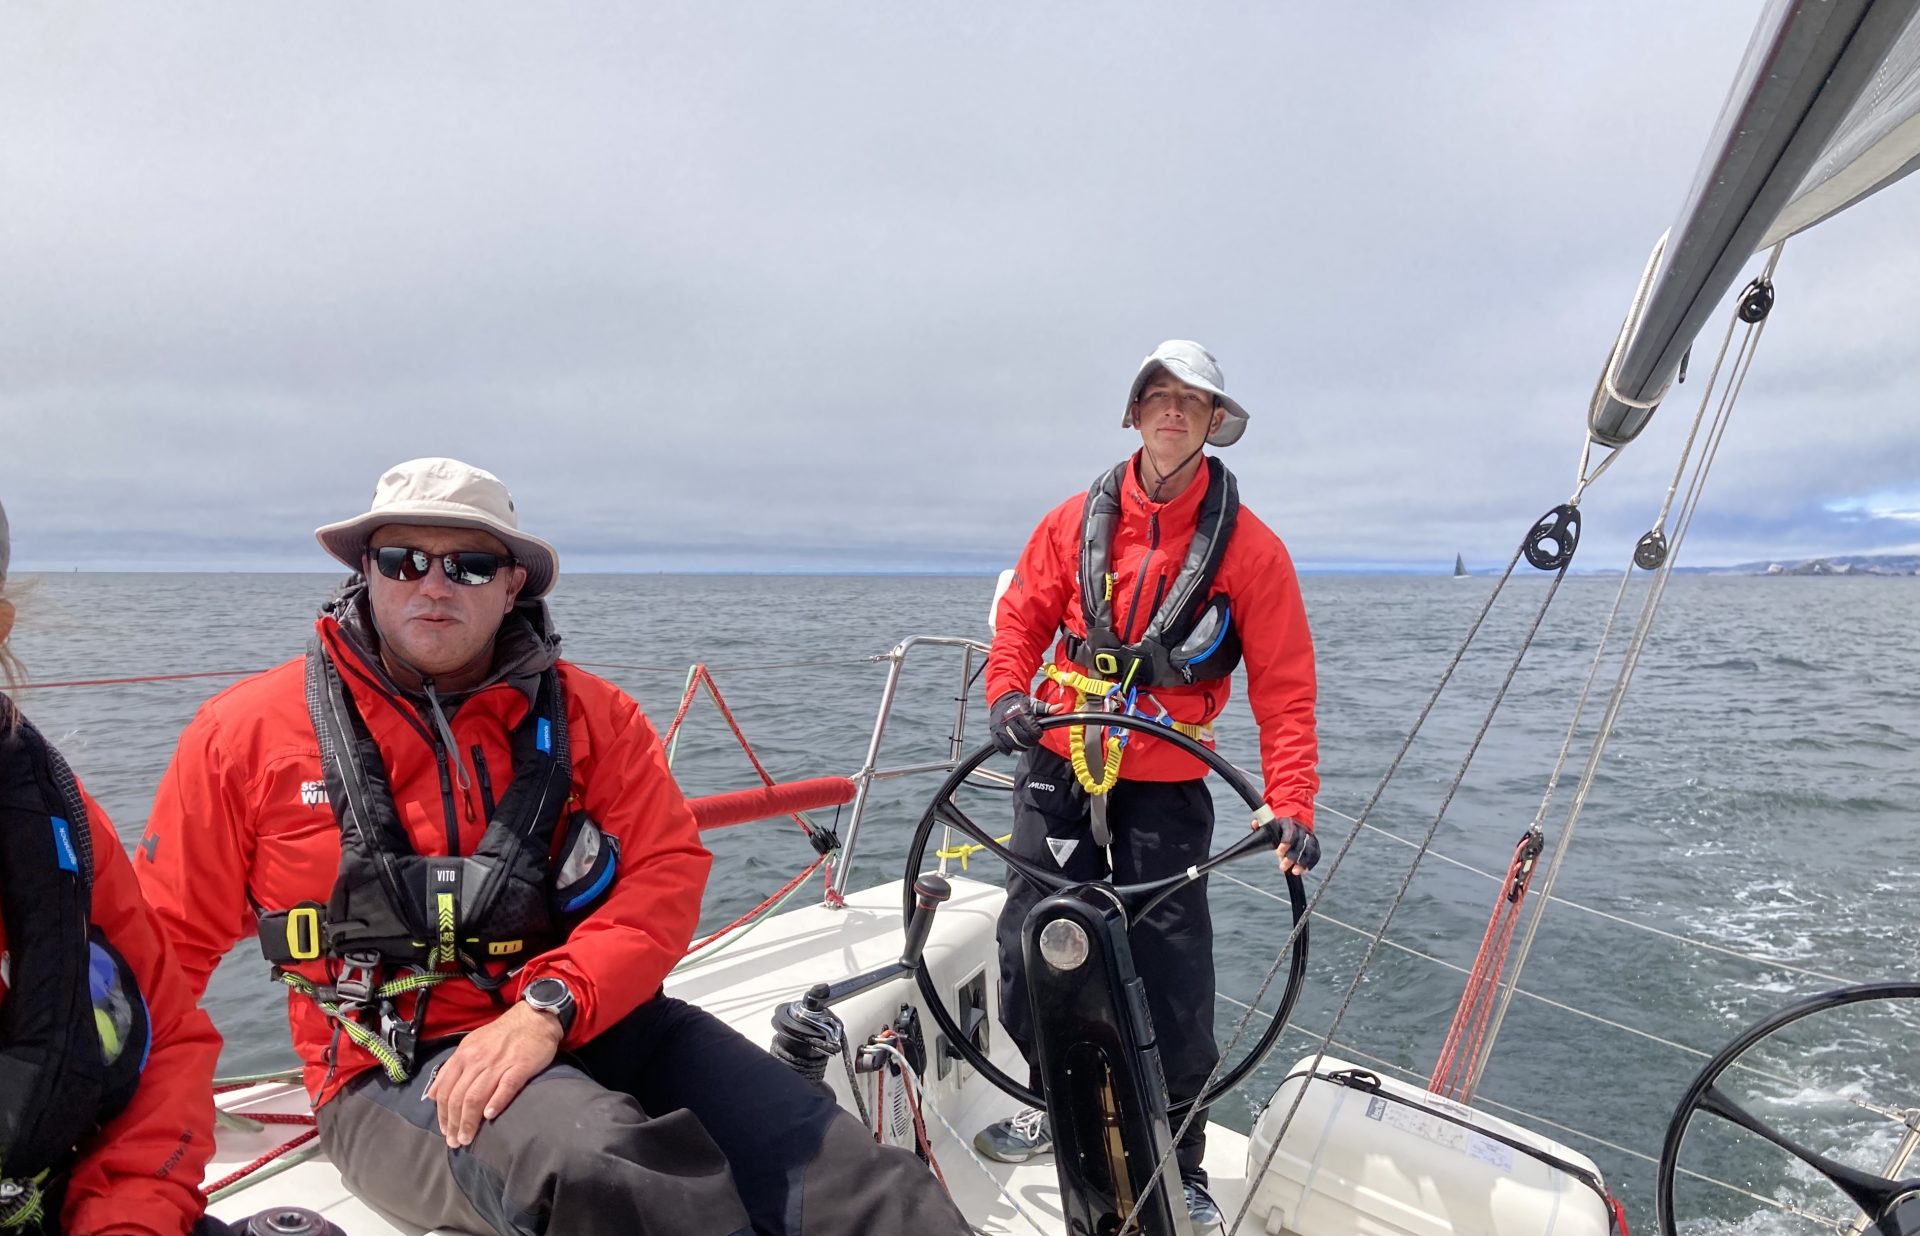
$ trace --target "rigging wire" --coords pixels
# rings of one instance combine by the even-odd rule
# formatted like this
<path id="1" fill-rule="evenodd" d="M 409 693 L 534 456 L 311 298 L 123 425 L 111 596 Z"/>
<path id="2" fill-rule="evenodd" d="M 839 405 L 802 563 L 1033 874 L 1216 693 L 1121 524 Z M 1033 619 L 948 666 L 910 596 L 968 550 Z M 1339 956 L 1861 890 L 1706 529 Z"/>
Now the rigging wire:
<path id="1" fill-rule="evenodd" d="M 1747 953 L 1709 941 L 1677 933 L 1556 895 L 1544 895 L 1545 900 L 1632 929 L 1642 931 L 1675 943 L 1720 954 L 1767 968 L 1779 970 L 1842 986 L 1854 985 L 1862 980 L 1837 975 L 1754 953 Z M 1430 857 L 1495 883 L 1504 882 L 1504 876 L 1453 857 L 1436 849 L 1429 852 Z M 1377 825 L 1366 823 L 1359 826 L 1401 846 L 1418 849 L 1418 843 Z M 1317 814 L 1326 814 L 1357 823 L 1353 817 L 1327 806 L 1317 806 Z"/>
<path id="2" fill-rule="evenodd" d="M 1642 1151 L 1498 1101 L 1482 1098 L 1475 1107 L 1495 1109 L 1650 1164 L 1659 1162 L 1657 1157 Z M 1793 1203 L 1755 1193 L 1739 1185 L 1683 1167 L 1676 1167 L 1679 1173 L 1753 1200 L 1773 1209 L 1800 1217 L 1838 1231 L 1847 1230 L 1847 1224 L 1811 1213 Z M 1400 1076 L 1413 1083 L 1424 1085 L 1425 1079 L 1408 1068 L 1363 1051 L 1337 1039 L 1334 1044 L 1345 1057 Z M 1285 1032 L 1319 1040 L 1320 1032 L 1290 1024 Z M 1218 999 L 1271 1019 L 1271 1015 L 1223 994 Z"/>
<path id="3" fill-rule="evenodd" d="M 1422 841 L 1365 952 L 1309 1069 L 1317 1069 L 1332 1039 L 1349 1010 L 1369 967 L 1393 919 L 1411 887 L 1413 879 L 1471 765 L 1473 759 L 1490 728 L 1565 577 L 1572 558 L 1569 552 L 1561 561 L 1553 581 L 1541 602 L 1508 668 Z M 1306 1094 L 1302 1086 L 1282 1122 L 1266 1157 L 1250 1178 L 1257 1179 L 1266 1172 Z M 1236 1231 L 1246 1215 L 1251 1199 L 1250 1195 L 1242 1202 L 1229 1231 Z M 1503 588 L 1513 569 L 1511 564 L 1499 584 Z M 1272 972 L 1276 974 L 1285 954 L 1277 960 Z M 1250 1019 L 1242 1018 L 1242 1027 Z"/>
<path id="4" fill-rule="evenodd" d="M 1700 1060 L 1711 1059 L 1712 1053 L 1522 988 L 1516 993 L 1547 1007 L 1645 1040 Z M 1896 1122 L 1905 1121 L 1906 1111 L 1737 1061 L 1730 1068 L 1803 1092 L 1817 1093 Z M 1462 975 L 1469 974 L 1469 968 L 1384 936 L 1381 941 L 1386 947 Z M 1354 935 L 1372 937 L 1372 930 L 1339 919 L 1323 911 L 1316 911 L 1313 918 Z M 1288 903 L 1268 890 L 1223 872 L 1214 872 L 1225 880 L 1282 904 Z M 1246 1007 L 1242 1002 L 1221 996 L 1237 1006 Z M 1424 1087 L 1431 1089 L 1426 1079 L 1421 1079 Z"/>
<path id="5" fill-rule="evenodd" d="M 1363 807 L 1360 818 L 1364 821 L 1377 804 L 1398 771 L 1405 757 L 1480 630 L 1492 608 L 1544 524 L 1543 519 L 1532 528 L 1514 553 L 1449 661 L 1398 750 Z M 1555 577 L 1503 682 L 1432 825 L 1422 850 L 1431 845 L 1432 838 L 1493 719 L 1561 583 L 1571 559 L 1571 546 L 1565 546 L 1567 551 L 1559 562 Z M 1360 830 L 1355 828 L 1341 844 L 1299 922 L 1295 924 L 1277 951 L 1275 959 L 1254 995 L 1255 1004 L 1263 997 L 1285 964 L 1291 949 L 1349 854 Z M 1138 1231 L 1138 1223 L 1145 1201 L 1158 1186 L 1175 1146 L 1202 1111 L 1196 1104 L 1174 1134 L 1168 1150 L 1150 1172 L 1147 1186 L 1119 1236 Z M 1239 1019 L 1212 1071 L 1201 1087 L 1202 1092 L 1217 1080 L 1252 1020 L 1250 1014 Z M 1417 854 L 1387 915 L 1388 921 L 1404 896 L 1419 865 Z M 1371 948 L 1347 994 L 1340 1016 L 1352 999 L 1373 953 Z M 1245 1212 L 1244 1204 L 1234 1223 L 1235 1229 Z M 1383 937 L 1388 923 L 1383 922 L 1380 933 Z"/>
<path id="6" fill-rule="evenodd" d="M 1588 757 L 1541 883 L 1542 896 L 1551 893 L 1591 789 L 1677 558 L 1710 471 L 1768 319 L 1749 323 L 1709 430 L 1706 447 L 1695 467 L 1682 508 L 1679 528 L 1649 588 L 1633 634 L 1623 654 L 1615 683 L 1588 751 Z M 1515 953 L 1480 1054 L 1469 1077 L 1465 1095 L 1469 1098 L 1487 1066 L 1515 988 L 1538 931 L 1548 902 L 1537 902 Z M 1731 323 L 1695 419 L 1695 430 L 1708 407 L 1733 329 Z M 1669 493 L 1654 531 L 1658 532 L 1670 509 L 1671 494 L 1690 457 L 1696 434 L 1690 432 Z M 1775 244 L 1758 281 L 1770 284 L 1785 244 Z M 1542 818 L 1558 782 L 1560 768 L 1558 764 L 1535 824 Z M 1616 613 L 1632 570 L 1629 566 L 1615 602 Z M 1605 638 L 1595 652 L 1594 669 L 1598 668 Z M 1578 709 L 1568 735 L 1569 744 L 1579 717 Z M 1735 321 L 1744 320 L 1743 312 L 1736 308 Z M 1584 708 L 1587 694 L 1583 690 L 1580 708 Z"/>

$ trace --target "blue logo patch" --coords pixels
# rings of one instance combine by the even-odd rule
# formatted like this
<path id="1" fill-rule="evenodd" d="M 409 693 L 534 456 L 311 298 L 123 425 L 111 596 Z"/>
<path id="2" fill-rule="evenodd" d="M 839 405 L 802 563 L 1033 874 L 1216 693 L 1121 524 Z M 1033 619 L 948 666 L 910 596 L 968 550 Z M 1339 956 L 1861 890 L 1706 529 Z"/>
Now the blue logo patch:
<path id="1" fill-rule="evenodd" d="M 537 721 L 536 738 L 536 747 L 542 754 L 551 754 L 552 734 L 552 727 L 549 719 L 542 717 Z"/>
<path id="2" fill-rule="evenodd" d="M 57 861 L 62 869 L 68 872 L 77 874 L 79 869 L 79 860 L 73 843 L 70 824 L 66 819 L 59 817 L 50 817 L 54 837 Z"/>

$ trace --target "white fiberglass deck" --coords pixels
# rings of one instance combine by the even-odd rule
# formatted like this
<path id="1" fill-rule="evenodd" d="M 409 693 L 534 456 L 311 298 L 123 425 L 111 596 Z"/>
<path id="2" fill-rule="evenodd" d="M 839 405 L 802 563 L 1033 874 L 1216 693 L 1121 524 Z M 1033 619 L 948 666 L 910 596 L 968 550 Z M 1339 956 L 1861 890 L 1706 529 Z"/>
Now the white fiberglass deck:
<path id="1" fill-rule="evenodd" d="M 720 955 L 671 977 L 669 992 L 703 1007 L 761 1046 L 770 1041 L 772 1010 L 815 984 L 873 970 L 897 957 L 901 944 L 901 885 L 896 882 L 849 895 L 844 911 L 813 906 L 774 916 Z M 932 1149 L 954 1196 L 971 1223 L 982 1233 L 1057 1236 L 1064 1231 L 1052 1158 L 1017 1167 L 993 1163 L 990 1179 L 971 1156 L 965 1142 L 977 1128 L 1014 1110 L 1016 1104 L 967 1068 L 952 1063 L 943 1077 L 930 1059 L 925 1108 Z M 949 1000 L 960 985 L 983 978 L 987 997 L 997 1009 L 994 926 L 1003 894 L 995 887 L 956 878 L 953 899 L 940 909 L 924 960 Z M 276 1205 L 301 1205 L 324 1214 L 351 1236 L 422 1235 L 422 1229 L 397 1223 L 346 1192 L 330 1162 L 318 1157 L 240 1191 L 211 1208 L 221 1218 L 236 1219 Z M 921 1003 L 911 983 L 898 979 L 835 1006 L 856 1043 L 892 1020 L 901 1002 Z M 1208 1168 L 1216 1198 L 1230 1214 L 1244 1193 L 1246 1138 L 1215 1124 L 1209 1132 Z M 259 1133 L 222 1130 L 208 1180 L 216 1180 L 275 1148 L 300 1130 L 269 1124 Z M 306 1111 L 306 1096 L 298 1085 L 268 1084 L 227 1096 L 221 1106 L 234 1113 Z M 993 1020 L 988 1034 L 994 1062 L 1018 1077 L 1025 1069 Z M 851 1107 L 844 1070 L 829 1069 L 827 1078 L 843 1105 Z M 995 1181 L 1005 1185 L 1032 1221 L 1022 1218 L 1000 1193 Z M 923 1014 L 931 1057 L 938 1031 Z"/>

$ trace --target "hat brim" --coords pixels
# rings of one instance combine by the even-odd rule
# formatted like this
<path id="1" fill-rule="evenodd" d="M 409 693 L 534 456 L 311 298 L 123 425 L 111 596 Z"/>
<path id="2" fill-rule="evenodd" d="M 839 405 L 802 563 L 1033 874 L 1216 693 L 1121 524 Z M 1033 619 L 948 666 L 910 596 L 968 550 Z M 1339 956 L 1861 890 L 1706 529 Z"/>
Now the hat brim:
<path id="1" fill-rule="evenodd" d="M 1121 424 L 1123 428 L 1134 426 L 1133 407 L 1147 381 L 1160 369 L 1185 384 L 1208 392 L 1218 399 L 1226 414 L 1219 427 L 1208 436 L 1207 444 L 1218 447 L 1228 446 L 1238 441 L 1244 432 L 1249 418 L 1245 409 L 1228 394 L 1200 376 L 1175 358 L 1155 358 L 1144 364 L 1135 379 L 1129 393 Z"/>
<path id="2" fill-rule="evenodd" d="M 546 596 L 558 579 L 558 555 L 550 544 L 493 520 L 478 516 L 464 505 L 451 512 L 438 504 L 427 502 L 392 506 L 316 529 L 315 536 L 321 547 L 351 570 L 359 572 L 372 535 L 380 527 L 399 524 L 480 530 L 498 538 L 527 575 L 519 597 L 530 600 Z"/>

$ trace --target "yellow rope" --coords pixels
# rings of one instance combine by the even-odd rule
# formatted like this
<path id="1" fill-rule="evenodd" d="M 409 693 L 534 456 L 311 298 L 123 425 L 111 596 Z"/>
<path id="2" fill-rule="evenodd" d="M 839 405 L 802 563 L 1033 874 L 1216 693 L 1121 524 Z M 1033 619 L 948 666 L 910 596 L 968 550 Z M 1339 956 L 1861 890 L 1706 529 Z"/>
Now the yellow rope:
<path id="1" fill-rule="evenodd" d="M 1085 727 L 1075 726 L 1069 732 L 1069 755 L 1077 781 L 1089 795 L 1107 794 L 1117 784 L 1124 740 L 1122 735 L 1110 731 L 1105 742 L 1103 777 L 1093 778 L 1086 754 Z M 1084 711 L 1089 697 L 1107 698 L 1123 688 L 1123 684 L 1087 675 L 1050 663 L 1043 667 L 1043 673 L 1050 680 L 1074 692 L 1073 712 Z M 1196 724 L 1169 720 L 1165 723 L 1172 729 L 1199 742 L 1210 742 L 1215 738 L 1211 724 Z"/>
<path id="2" fill-rule="evenodd" d="M 1103 775 L 1096 780 L 1087 761 L 1085 726 L 1073 726 L 1068 735 L 1070 761 L 1077 781 L 1088 794 L 1095 796 L 1108 794 L 1118 782 L 1123 745 L 1121 734 L 1109 732 L 1105 742 Z M 1088 697 L 1095 694 L 1104 700 L 1119 688 L 1119 684 L 1060 668 L 1050 662 L 1043 671 L 1047 678 L 1072 690 L 1075 696 L 1073 712 L 1084 711 Z"/>
<path id="3" fill-rule="evenodd" d="M 45 1215 L 43 1189 L 51 1171 L 45 1168 L 30 1179 L 10 1181 L 19 1190 L 6 1204 L 6 1208 L 0 1211 L 0 1230 L 40 1230 L 40 1224 Z"/>
<path id="4" fill-rule="evenodd" d="M 963 870 L 967 870 L 969 857 L 988 848 L 984 845 L 976 843 L 964 843 L 944 848 L 935 851 L 935 857 L 945 860 L 958 860 Z M 1004 845 L 1010 841 L 1011 833 L 995 839 L 999 844 Z"/>

